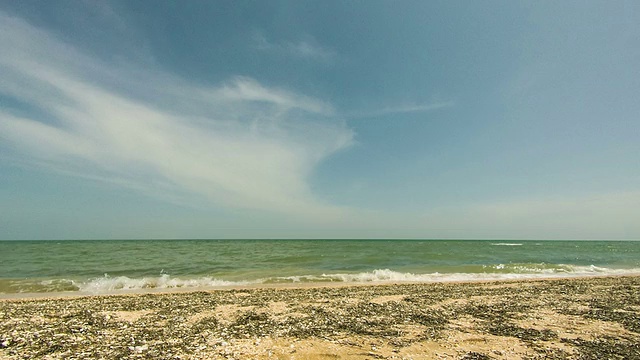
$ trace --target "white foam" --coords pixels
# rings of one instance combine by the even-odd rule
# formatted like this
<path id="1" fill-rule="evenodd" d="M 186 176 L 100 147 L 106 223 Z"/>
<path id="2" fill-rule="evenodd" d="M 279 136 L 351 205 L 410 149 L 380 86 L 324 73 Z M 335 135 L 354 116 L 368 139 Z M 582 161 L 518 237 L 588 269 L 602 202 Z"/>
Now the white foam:
<path id="1" fill-rule="evenodd" d="M 377 269 L 369 272 L 351 273 L 333 273 L 318 275 L 300 275 L 266 278 L 242 281 L 229 281 L 210 277 L 188 278 L 171 277 L 168 273 L 155 277 L 130 278 L 125 276 L 112 277 L 108 275 L 83 282 L 75 282 L 80 292 L 99 294 L 104 293 L 115 293 L 123 291 L 190 288 L 188 289 L 230 287 L 260 284 L 301 283 L 333 282 L 354 283 L 389 283 L 410 282 L 414 283 L 467 281 L 550 278 L 554 277 L 561 278 L 609 275 L 640 275 L 640 268 L 626 269 L 615 269 L 599 267 L 593 265 L 587 266 L 536 264 L 499 264 L 484 266 L 486 272 L 461 273 L 421 273 L 400 272 L 389 269 Z"/>
<path id="2" fill-rule="evenodd" d="M 353 274 L 322 274 L 322 278 L 336 281 L 360 283 L 379 283 L 402 282 L 441 282 L 464 281 L 487 280 L 516 279 L 529 279 L 553 277 L 579 277 L 601 275 L 640 275 L 640 269 L 615 269 L 603 268 L 592 265 L 590 266 L 582 266 L 562 265 L 548 268 L 519 265 L 508 267 L 500 263 L 496 268 L 507 268 L 517 271 L 501 272 L 465 273 L 431 273 L 421 274 L 397 272 L 389 269 L 380 269 L 369 272 L 365 272 Z"/>
<path id="3" fill-rule="evenodd" d="M 168 274 L 162 274 L 156 277 L 131 278 L 124 276 L 112 277 L 106 274 L 104 277 L 96 278 L 83 283 L 78 284 L 79 290 L 83 292 L 96 293 L 104 293 L 122 290 L 159 289 L 192 288 L 223 287 L 247 285 L 253 283 L 248 281 L 228 281 L 207 277 L 187 279 L 183 279 L 176 277 L 172 277 Z"/>
<path id="4" fill-rule="evenodd" d="M 508 264 L 486 265 L 482 266 L 485 271 L 490 273 L 495 272 L 503 273 L 526 274 L 571 274 L 576 275 L 585 274 L 596 274 L 600 273 L 604 275 L 610 274 L 625 273 L 629 271 L 635 272 L 635 269 L 612 269 L 594 266 L 595 265 L 583 266 L 560 264 L 551 264 L 541 263 L 537 264 L 527 263 L 516 263 L 514 264 Z"/>
<path id="5" fill-rule="evenodd" d="M 492 243 L 489 245 L 496 246 L 521 246 L 524 244 L 520 243 Z"/>

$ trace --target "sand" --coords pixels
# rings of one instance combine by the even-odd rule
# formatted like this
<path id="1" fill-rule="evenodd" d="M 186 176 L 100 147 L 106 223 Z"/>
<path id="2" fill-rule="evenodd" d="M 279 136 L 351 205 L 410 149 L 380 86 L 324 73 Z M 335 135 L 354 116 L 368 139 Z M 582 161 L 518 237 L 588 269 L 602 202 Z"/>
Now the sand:
<path id="1" fill-rule="evenodd" d="M 364 286 L 241 289 L 159 294 L 118 295 L 47 299 L 13 299 L 0 301 L 0 359 L 640 359 L 640 276 L 595 278 L 469 283 L 405 284 Z"/>

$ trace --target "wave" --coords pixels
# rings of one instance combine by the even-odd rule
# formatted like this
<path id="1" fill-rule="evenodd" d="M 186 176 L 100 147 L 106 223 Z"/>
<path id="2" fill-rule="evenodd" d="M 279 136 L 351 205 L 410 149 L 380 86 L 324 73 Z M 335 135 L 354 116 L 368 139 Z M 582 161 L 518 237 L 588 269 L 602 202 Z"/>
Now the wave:
<path id="1" fill-rule="evenodd" d="M 107 276 L 95 279 L 79 286 L 79 291 L 94 293 L 100 293 L 127 290 L 190 288 L 215 288 L 267 284 L 306 283 L 324 283 L 328 282 L 357 283 L 442 282 L 488 280 L 527 279 L 558 277 L 571 277 L 640 274 L 640 269 L 613 269 L 594 266 L 584 266 L 548 264 L 507 264 L 485 265 L 482 272 L 435 273 L 422 273 L 401 272 L 388 269 L 377 269 L 369 272 L 351 273 L 333 273 L 317 275 L 282 276 L 243 281 L 229 281 L 207 277 L 188 279 L 173 278 L 167 274 L 163 274 L 159 277 L 131 278 L 123 276 L 111 278 Z"/>
<path id="2" fill-rule="evenodd" d="M 521 246 L 524 244 L 520 243 L 492 243 L 489 245 L 494 246 Z"/>
<path id="3" fill-rule="evenodd" d="M 187 279 L 182 279 L 177 277 L 173 278 L 168 274 L 162 274 L 157 277 L 129 278 L 125 276 L 111 277 L 107 274 L 104 275 L 106 276 L 89 280 L 89 281 L 77 284 L 79 291 L 91 293 L 102 293 L 123 290 L 163 289 L 192 288 L 205 288 L 222 287 L 245 286 L 256 282 L 248 281 L 229 281 L 207 277 Z"/>
<path id="4" fill-rule="evenodd" d="M 325 283 L 331 282 L 363 284 L 451 282 L 493 280 L 509 280 L 547 278 L 560 278 L 617 275 L 640 275 L 640 268 L 617 269 L 594 266 L 582 266 L 559 264 L 539 264 L 524 263 L 520 264 L 506 264 L 480 265 L 466 272 L 430 273 L 416 273 L 395 271 L 390 269 L 377 269 L 369 272 L 351 273 L 332 273 L 317 275 L 278 276 L 240 281 L 230 281 L 207 276 L 194 278 L 173 277 L 168 274 L 161 274 L 155 277 L 132 278 L 125 276 L 112 277 L 106 274 L 101 277 L 83 280 L 56 279 L 48 280 L 0 280 L 0 293 L 25 293 L 78 292 L 87 294 L 109 294 L 133 291 L 147 291 L 169 289 L 202 289 L 225 288 L 265 284 Z"/>
<path id="5" fill-rule="evenodd" d="M 388 269 L 352 274 L 322 274 L 322 278 L 335 281 L 361 283 L 409 282 L 438 282 L 484 280 L 521 279 L 529 279 L 553 277 L 571 277 L 640 274 L 640 269 L 613 269 L 594 266 L 553 265 L 541 264 L 500 264 L 486 267 L 484 272 L 462 273 L 434 273 L 420 274 L 399 272 Z"/>

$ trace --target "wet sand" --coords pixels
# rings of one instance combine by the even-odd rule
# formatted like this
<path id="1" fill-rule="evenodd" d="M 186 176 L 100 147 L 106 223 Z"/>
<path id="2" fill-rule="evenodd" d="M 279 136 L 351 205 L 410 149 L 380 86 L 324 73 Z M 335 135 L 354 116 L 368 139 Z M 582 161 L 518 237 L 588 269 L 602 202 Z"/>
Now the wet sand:
<path id="1" fill-rule="evenodd" d="M 159 294 L 116 295 L 46 299 L 6 299 L 0 301 L 0 359 L 339 359 L 640 359 L 640 277 L 618 277 L 465 283 L 410 284 L 328 287 L 239 289 Z"/>

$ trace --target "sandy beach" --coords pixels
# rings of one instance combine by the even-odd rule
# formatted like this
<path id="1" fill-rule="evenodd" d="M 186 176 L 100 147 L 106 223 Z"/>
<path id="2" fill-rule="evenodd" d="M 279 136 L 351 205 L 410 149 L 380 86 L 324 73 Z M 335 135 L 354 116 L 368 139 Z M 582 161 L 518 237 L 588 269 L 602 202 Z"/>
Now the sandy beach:
<path id="1" fill-rule="evenodd" d="M 160 294 L 114 295 L 50 299 L 10 299 L 0 301 L 0 359 L 341 359 L 640 359 L 640 277 L 593 278 L 467 283 L 399 284 L 395 285 L 238 289 Z"/>

